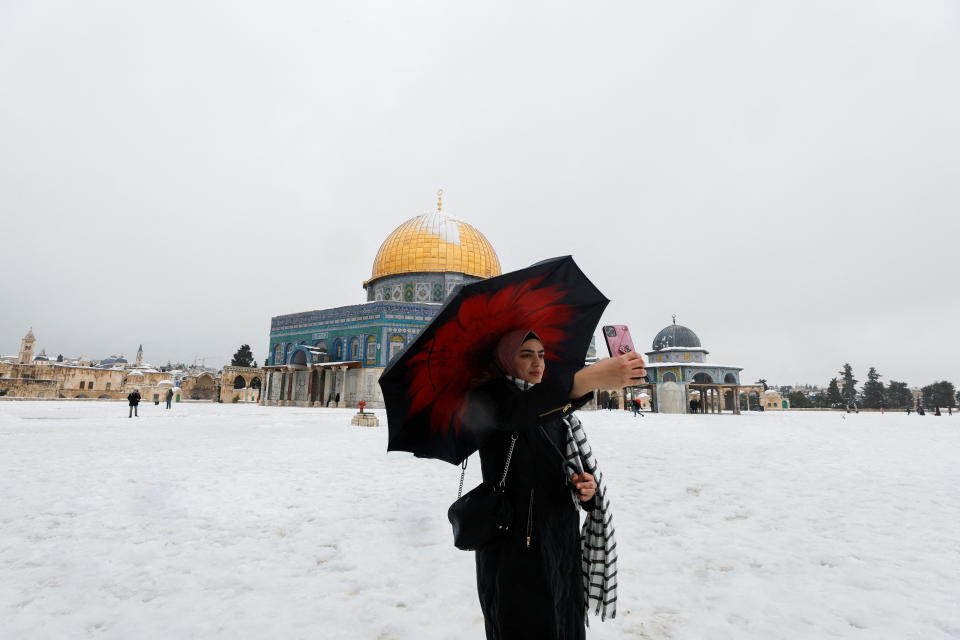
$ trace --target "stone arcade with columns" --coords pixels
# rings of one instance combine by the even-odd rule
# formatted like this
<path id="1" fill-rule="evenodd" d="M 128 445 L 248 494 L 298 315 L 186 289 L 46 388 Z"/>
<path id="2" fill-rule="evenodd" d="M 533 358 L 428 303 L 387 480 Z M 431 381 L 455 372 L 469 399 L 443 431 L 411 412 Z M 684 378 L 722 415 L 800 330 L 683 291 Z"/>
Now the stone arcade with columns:
<path id="1" fill-rule="evenodd" d="M 658 333 L 653 341 L 652 350 L 646 353 L 648 383 L 634 388 L 636 393 L 646 392 L 652 396 L 652 404 L 655 411 L 663 413 L 731 413 L 738 414 L 744 409 L 760 406 L 763 389 L 762 385 L 743 385 L 740 380 L 741 367 L 707 362 L 706 357 L 709 352 L 701 346 L 701 342 L 695 333 L 686 327 L 676 324 L 675 316 L 673 322 Z"/>
<path id="2" fill-rule="evenodd" d="M 370 279 L 363 283 L 367 299 L 365 303 L 272 317 L 262 402 L 266 405 L 328 407 L 355 407 L 362 399 L 369 408 L 383 408 L 383 400 L 377 380 L 385 368 L 438 312 L 447 297 L 457 286 L 500 274 L 500 263 L 491 245 L 479 231 L 467 223 L 443 213 L 441 201 L 436 211 L 412 218 L 395 229 L 382 244 L 375 258 Z"/>

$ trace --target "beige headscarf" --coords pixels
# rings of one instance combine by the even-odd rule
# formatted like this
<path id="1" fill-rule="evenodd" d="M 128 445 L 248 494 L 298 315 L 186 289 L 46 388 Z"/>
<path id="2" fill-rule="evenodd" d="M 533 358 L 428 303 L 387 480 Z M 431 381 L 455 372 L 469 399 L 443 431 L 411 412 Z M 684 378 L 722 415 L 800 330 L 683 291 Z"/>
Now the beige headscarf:
<path id="1" fill-rule="evenodd" d="M 500 338 L 494 352 L 494 361 L 501 372 L 505 375 L 515 378 L 519 378 L 519 373 L 516 368 L 514 362 L 515 357 L 521 346 L 525 342 L 530 339 L 535 339 L 540 340 L 539 336 L 531 329 L 521 329 L 509 332 Z"/>

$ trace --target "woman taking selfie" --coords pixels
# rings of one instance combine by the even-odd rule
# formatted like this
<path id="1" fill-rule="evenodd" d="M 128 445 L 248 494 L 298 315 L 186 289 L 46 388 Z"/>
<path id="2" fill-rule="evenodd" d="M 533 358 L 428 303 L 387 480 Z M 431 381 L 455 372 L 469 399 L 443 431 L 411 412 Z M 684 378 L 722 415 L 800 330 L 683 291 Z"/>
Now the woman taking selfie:
<path id="1" fill-rule="evenodd" d="M 473 392 L 470 407 L 470 423 L 490 427 L 479 449 L 484 480 L 498 483 L 511 453 L 504 489 L 514 508 L 513 527 L 476 553 L 478 591 L 488 640 L 584 639 L 584 617 L 588 604 L 603 616 L 615 616 L 616 588 L 616 552 L 609 503 L 605 496 L 605 486 L 577 417 L 571 413 L 591 399 L 593 389 L 618 389 L 632 384 L 645 373 L 643 359 L 635 353 L 604 359 L 575 373 L 571 378 L 545 378 L 545 352 L 549 349 L 532 330 L 519 330 L 503 335 L 495 349 L 492 378 Z M 581 544 L 578 507 L 588 513 Z"/>

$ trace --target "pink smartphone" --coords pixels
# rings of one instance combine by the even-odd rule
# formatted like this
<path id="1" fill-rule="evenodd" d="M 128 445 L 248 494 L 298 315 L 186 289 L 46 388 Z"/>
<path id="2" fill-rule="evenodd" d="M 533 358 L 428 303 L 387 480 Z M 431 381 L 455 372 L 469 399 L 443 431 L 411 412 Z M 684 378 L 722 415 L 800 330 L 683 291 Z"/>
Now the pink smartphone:
<path id="1" fill-rule="evenodd" d="M 609 325 L 603 327 L 603 332 L 608 348 L 611 357 L 618 356 L 634 351 L 634 347 L 628 327 L 624 325 Z"/>
<path id="2" fill-rule="evenodd" d="M 618 356 L 634 351 L 634 347 L 628 327 L 624 325 L 609 325 L 603 327 L 603 332 L 611 357 Z M 649 379 L 645 376 L 632 379 L 644 381 Z"/>

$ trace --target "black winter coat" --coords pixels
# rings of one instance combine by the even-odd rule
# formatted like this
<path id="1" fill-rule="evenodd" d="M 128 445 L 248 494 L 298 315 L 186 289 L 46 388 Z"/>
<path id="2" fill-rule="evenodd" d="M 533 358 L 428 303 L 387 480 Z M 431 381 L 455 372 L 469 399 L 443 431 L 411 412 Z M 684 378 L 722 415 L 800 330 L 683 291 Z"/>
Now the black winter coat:
<path id="1" fill-rule="evenodd" d="M 593 394 L 588 394 L 574 402 L 568 399 L 572 381 L 545 381 L 523 392 L 512 381 L 502 378 L 480 387 L 471 403 L 471 424 L 484 425 L 489 435 L 481 442 L 480 455 L 484 481 L 500 482 L 512 432 L 517 431 L 518 435 L 505 486 L 515 512 L 513 528 L 491 544 L 476 552 L 477 584 L 488 640 L 580 640 L 584 638 L 584 602 L 579 535 L 579 513 L 571 495 L 568 471 L 562 466 L 567 429 L 561 418 L 584 404 Z M 593 510 L 592 500 L 580 505 L 587 510 Z"/>
<path id="2" fill-rule="evenodd" d="M 141 399 L 141 395 L 135 391 L 128 394 L 127 398 L 130 406 L 137 406 Z"/>

